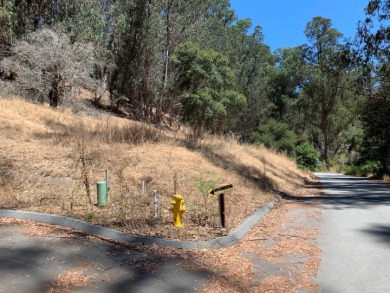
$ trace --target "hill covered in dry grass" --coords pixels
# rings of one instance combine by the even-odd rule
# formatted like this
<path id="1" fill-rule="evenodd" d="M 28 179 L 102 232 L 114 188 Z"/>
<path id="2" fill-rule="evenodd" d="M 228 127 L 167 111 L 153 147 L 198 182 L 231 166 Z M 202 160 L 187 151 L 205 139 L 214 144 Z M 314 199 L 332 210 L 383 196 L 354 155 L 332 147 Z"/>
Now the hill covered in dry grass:
<path id="1" fill-rule="evenodd" d="M 66 215 L 120 230 L 129 233 L 195 240 L 206 239 L 220 234 L 217 198 L 207 194 L 207 190 L 222 184 L 233 184 L 234 190 L 227 195 L 228 229 L 232 229 L 255 210 L 272 201 L 277 191 L 291 191 L 304 185 L 305 180 L 310 180 L 310 175 L 298 169 L 295 163 L 288 158 L 262 147 L 239 144 L 233 139 L 222 139 L 210 137 L 196 143 L 189 143 L 183 135 L 155 128 L 148 125 L 96 111 L 94 115 L 76 113 L 70 109 L 52 109 L 47 106 L 33 104 L 20 100 L 0 99 L 0 207 Z M 172 226 L 172 217 L 169 211 L 171 198 L 176 193 L 183 195 L 187 209 L 183 219 L 187 229 L 177 229 Z M 110 174 L 110 195 L 109 204 L 103 208 L 96 207 L 96 181 L 103 181 L 106 168 Z M 161 207 L 158 217 L 154 217 L 153 190 L 158 190 Z M 145 185 L 144 195 L 140 190 L 143 181 Z"/>

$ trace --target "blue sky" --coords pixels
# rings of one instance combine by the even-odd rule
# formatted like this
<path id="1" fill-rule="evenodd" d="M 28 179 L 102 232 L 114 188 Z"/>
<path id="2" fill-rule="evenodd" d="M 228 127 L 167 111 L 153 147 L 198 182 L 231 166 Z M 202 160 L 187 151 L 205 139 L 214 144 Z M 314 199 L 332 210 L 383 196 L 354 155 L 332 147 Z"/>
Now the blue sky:
<path id="1" fill-rule="evenodd" d="M 356 32 L 357 21 L 364 19 L 364 9 L 369 0 L 230 0 L 232 8 L 236 11 L 239 19 L 251 18 L 254 26 L 259 25 L 263 28 L 263 32 L 265 36 L 264 42 L 270 46 L 272 52 L 278 48 L 297 46 L 307 42 L 303 32 L 307 23 L 315 16 L 319 16 L 331 19 L 334 28 L 344 34 L 344 37 L 354 37 Z"/>

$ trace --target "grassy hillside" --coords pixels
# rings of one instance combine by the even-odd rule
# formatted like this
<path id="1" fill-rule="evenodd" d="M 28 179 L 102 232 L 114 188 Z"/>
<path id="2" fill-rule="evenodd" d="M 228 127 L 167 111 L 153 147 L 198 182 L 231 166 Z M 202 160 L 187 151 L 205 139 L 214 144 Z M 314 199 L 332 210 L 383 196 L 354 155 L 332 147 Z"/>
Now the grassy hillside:
<path id="1" fill-rule="evenodd" d="M 162 236 L 170 238 L 205 239 L 220 233 L 218 215 L 217 198 L 207 195 L 207 189 L 226 183 L 234 184 L 234 190 L 227 195 L 228 229 L 233 228 L 256 209 L 271 201 L 276 191 L 289 191 L 301 187 L 311 176 L 298 169 L 290 159 L 265 148 L 239 144 L 234 140 L 225 140 L 212 137 L 191 145 L 182 135 L 96 111 L 94 115 L 75 113 L 70 109 L 53 109 L 19 100 L 0 100 L 0 207 L 67 215 L 121 230 L 129 233 Z M 171 198 L 174 193 L 183 194 L 187 209 L 184 220 L 187 229 L 176 229 L 172 227 L 172 217 L 169 211 Z M 105 168 L 110 171 L 110 203 L 104 208 L 96 207 L 96 182 L 103 180 Z M 157 190 L 160 196 L 162 209 L 159 217 L 153 218 L 153 190 Z M 141 182 L 145 181 L 145 195 L 141 194 Z"/>

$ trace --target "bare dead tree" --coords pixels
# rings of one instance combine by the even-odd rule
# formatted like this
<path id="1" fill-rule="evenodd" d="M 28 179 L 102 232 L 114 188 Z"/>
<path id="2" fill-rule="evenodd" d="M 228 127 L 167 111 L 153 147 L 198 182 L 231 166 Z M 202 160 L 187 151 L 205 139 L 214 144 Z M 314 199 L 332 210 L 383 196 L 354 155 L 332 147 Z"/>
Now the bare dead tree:
<path id="1" fill-rule="evenodd" d="M 72 44 L 68 36 L 60 26 L 54 29 L 44 28 L 37 31 L 27 34 L 22 40 L 16 41 L 12 49 L 12 55 L 4 59 L 0 64 L 0 68 L 16 73 L 17 77 L 14 81 L 14 88 L 18 91 L 17 93 L 25 96 L 31 99 L 42 101 L 48 100 L 52 107 L 56 107 L 67 97 L 71 94 L 73 87 L 77 86 L 85 88 L 95 92 L 99 91 L 100 87 L 104 86 L 104 82 L 94 77 L 93 72 L 99 62 L 92 44 L 76 43 Z"/>

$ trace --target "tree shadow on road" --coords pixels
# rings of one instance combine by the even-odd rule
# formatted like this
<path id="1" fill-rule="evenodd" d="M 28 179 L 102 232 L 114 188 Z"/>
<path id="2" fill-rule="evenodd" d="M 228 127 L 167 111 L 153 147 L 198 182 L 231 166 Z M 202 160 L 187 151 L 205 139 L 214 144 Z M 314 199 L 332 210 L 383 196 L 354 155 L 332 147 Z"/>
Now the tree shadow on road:
<path id="1" fill-rule="evenodd" d="M 223 273 L 204 266 L 203 261 L 196 252 L 106 240 L 71 231 L 61 232 L 57 234 L 33 235 L 27 235 L 25 227 L 13 225 L 8 228 L 4 225 L 1 231 L 7 230 L 16 232 L 9 236 L 16 239 L 0 242 L 0 250 L 4 253 L 0 256 L 1 264 L 0 291 L 8 292 L 14 290 L 24 293 L 29 287 L 29 292 L 71 292 L 81 290 L 100 292 L 191 292 L 202 289 L 210 278 L 221 280 L 233 292 L 241 292 L 245 291 L 240 278 L 227 278 Z"/>
<path id="2" fill-rule="evenodd" d="M 369 181 L 363 178 L 335 175 L 336 176 L 328 176 L 324 179 L 321 179 L 321 183 L 325 194 L 321 196 L 301 197 L 293 196 L 286 193 L 280 193 L 280 196 L 284 199 L 298 201 L 307 204 L 314 205 L 318 205 L 326 209 L 348 209 L 353 208 L 366 209 L 378 206 L 390 206 L 390 189 L 384 185 Z"/>
<path id="3" fill-rule="evenodd" d="M 374 237 L 377 241 L 381 242 L 388 243 L 390 244 L 390 225 L 373 225 L 371 228 L 362 230 L 360 231 Z"/>

